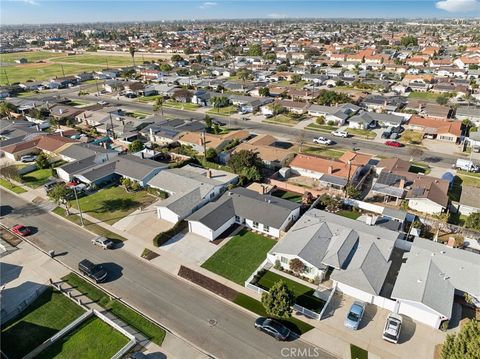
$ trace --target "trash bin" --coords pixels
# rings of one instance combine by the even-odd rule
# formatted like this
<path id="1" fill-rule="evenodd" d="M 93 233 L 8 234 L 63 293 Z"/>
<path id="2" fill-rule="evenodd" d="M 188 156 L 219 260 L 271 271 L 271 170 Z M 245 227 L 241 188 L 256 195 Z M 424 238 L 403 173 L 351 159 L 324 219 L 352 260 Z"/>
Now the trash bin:
<path id="1" fill-rule="evenodd" d="M 49 250 L 48 253 L 51 258 L 55 257 L 54 256 L 54 250 Z"/>

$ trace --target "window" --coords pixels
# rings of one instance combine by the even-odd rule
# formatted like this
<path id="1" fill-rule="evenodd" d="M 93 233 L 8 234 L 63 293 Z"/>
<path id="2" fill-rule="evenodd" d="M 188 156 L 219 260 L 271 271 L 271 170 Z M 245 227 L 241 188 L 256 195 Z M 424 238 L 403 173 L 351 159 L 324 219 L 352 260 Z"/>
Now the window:
<path id="1" fill-rule="evenodd" d="M 306 274 L 310 274 L 312 272 L 312 268 L 311 268 L 307 266 L 305 266 L 304 269 L 304 273 Z"/>
<path id="2" fill-rule="evenodd" d="M 282 256 L 281 258 L 280 256 L 280 259 L 281 263 L 286 264 L 288 264 L 289 261 L 288 258 Z"/>
<path id="3" fill-rule="evenodd" d="M 213 191 L 210 195 L 210 199 L 213 199 L 215 195 L 215 194 Z"/>
<path id="4" fill-rule="evenodd" d="M 253 228 L 257 228 L 258 230 L 259 224 L 259 223 L 254 221 L 253 224 Z"/>
<path id="5" fill-rule="evenodd" d="M 263 227 L 264 231 L 268 233 L 270 229 L 271 228 L 267 225 L 263 225 Z"/>
<path id="6" fill-rule="evenodd" d="M 236 215 L 235 216 L 235 222 L 240 223 L 240 217 Z"/>

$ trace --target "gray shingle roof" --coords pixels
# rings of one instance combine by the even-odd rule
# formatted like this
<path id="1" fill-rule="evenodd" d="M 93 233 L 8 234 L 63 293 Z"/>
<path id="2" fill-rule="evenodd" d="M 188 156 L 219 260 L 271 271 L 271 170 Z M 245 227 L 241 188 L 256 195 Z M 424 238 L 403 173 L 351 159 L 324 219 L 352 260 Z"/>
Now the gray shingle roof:
<path id="1" fill-rule="evenodd" d="M 480 258 L 478 254 L 448 247 L 443 244 L 420 238 L 415 238 L 410 252 L 406 255 L 407 261 L 401 268 L 392 293 L 393 298 L 416 301 L 424 304 L 447 317 L 451 316 L 455 289 L 469 293 L 476 297 L 480 296 Z"/>

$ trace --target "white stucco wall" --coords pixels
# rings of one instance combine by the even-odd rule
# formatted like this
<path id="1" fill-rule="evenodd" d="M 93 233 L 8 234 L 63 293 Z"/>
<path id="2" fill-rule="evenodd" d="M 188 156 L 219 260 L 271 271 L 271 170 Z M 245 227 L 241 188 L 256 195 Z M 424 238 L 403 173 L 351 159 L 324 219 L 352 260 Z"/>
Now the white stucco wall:
<path id="1" fill-rule="evenodd" d="M 157 215 L 159 219 L 162 219 L 172 223 L 177 223 L 180 219 L 180 217 L 175 213 L 166 207 L 162 207 L 161 206 L 157 207 Z"/>
<path id="2" fill-rule="evenodd" d="M 319 179 L 320 178 L 325 174 L 323 173 L 317 172 L 301 168 L 292 166 L 291 169 L 293 173 L 299 175 L 311 178 Z"/>
<path id="3" fill-rule="evenodd" d="M 373 303 L 374 295 L 368 293 L 361 290 L 342 283 L 333 281 L 337 283 L 337 290 L 345 294 L 367 303 Z"/>
<path id="4" fill-rule="evenodd" d="M 408 207 L 417 211 L 430 214 L 441 213 L 443 209 L 443 207 L 433 202 L 428 199 L 410 199 L 408 202 Z"/>
<path id="5" fill-rule="evenodd" d="M 442 320 L 447 318 L 421 303 L 405 300 L 399 300 L 399 314 L 403 314 L 408 316 L 419 322 L 423 323 L 432 327 L 438 329 Z"/>

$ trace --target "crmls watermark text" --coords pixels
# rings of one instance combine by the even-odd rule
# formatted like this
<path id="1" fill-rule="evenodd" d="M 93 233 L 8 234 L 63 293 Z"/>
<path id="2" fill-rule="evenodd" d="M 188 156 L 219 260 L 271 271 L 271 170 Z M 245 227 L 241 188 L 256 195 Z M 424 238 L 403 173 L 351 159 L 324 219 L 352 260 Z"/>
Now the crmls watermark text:
<path id="1" fill-rule="evenodd" d="M 321 357 L 322 354 L 324 354 L 320 348 L 282 348 L 281 351 L 281 357 L 286 358 L 317 358 Z"/>

